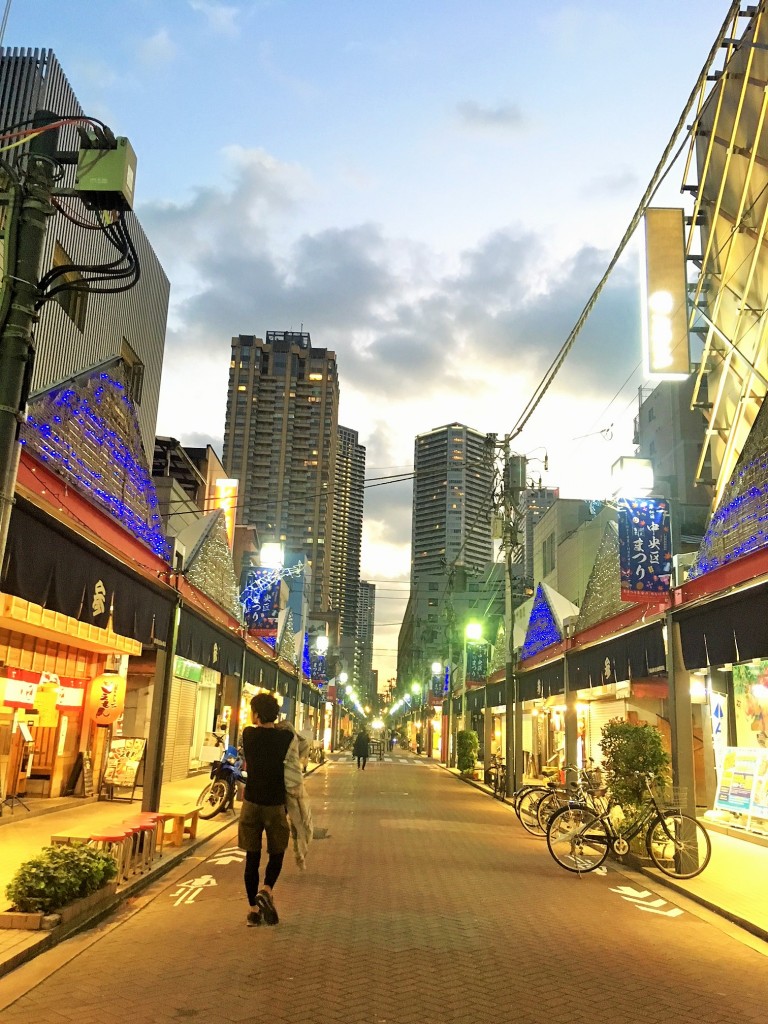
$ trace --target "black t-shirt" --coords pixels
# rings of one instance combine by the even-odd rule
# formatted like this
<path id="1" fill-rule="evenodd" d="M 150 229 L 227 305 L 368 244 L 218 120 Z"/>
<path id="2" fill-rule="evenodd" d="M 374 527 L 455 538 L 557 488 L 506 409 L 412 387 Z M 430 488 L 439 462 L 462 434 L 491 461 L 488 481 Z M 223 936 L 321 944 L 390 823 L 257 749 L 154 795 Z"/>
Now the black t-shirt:
<path id="1" fill-rule="evenodd" d="M 278 806 L 285 803 L 286 795 L 284 780 L 284 760 L 293 737 L 289 730 L 250 726 L 243 730 L 243 748 L 245 756 L 248 776 L 245 789 L 245 799 L 262 806 Z"/>

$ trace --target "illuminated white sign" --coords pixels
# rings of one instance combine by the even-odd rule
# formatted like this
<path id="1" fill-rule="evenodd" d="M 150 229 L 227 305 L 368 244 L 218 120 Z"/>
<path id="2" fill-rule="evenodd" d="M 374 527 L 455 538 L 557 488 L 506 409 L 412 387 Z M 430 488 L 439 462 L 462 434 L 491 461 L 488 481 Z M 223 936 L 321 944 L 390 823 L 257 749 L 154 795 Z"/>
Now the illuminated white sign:
<path id="1" fill-rule="evenodd" d="M 642 307 L 644 364 L 646 376 L 652 379 L 685 379 L 690 372 L 687 287 L 683 209 L 648 209 L 645 214 L 645 266 L 641 278 L 644 289 Z"/>

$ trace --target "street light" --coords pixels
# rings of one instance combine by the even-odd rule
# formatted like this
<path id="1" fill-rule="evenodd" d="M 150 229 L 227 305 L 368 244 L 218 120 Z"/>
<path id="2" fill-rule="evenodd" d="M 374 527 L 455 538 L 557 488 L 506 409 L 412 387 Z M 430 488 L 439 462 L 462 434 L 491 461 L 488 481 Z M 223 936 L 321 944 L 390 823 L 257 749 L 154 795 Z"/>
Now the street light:
<path id="1" fill-rule="evenodd" d="M 468 660 L 468 644 L 480 642 L 483 640 L 483 627 L 482 623 L 475 621 L 471 621 L 466 624 L 464 632 L 463 657 L 463 671 L 461 701 L 461 717 L 462 729 L 467 730 L 466 713 L 467 676 Z"/>

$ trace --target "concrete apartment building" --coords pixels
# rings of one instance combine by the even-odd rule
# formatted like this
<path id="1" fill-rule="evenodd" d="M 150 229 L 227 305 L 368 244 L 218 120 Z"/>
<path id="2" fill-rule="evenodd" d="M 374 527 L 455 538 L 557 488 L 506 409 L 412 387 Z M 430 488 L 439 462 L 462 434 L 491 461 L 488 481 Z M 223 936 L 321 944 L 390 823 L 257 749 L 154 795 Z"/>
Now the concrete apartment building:
<path id="1" fill-rule="evenodd" d="M 126 226 L 137 252 L 142 273 L 136 285 L 123 293 L 101 294 L 79 290 L 64 290 L 43 305 L 35 331 L 36 353 L 31 385 L 33 394 L 65 381 L 100 363 L 114 376 L 119 376 L 135 406 L 147 465 L 152 462 L 163 359 L 170 284 L 136 216 L 130 211 L 125 214 Z M 73 117 L 94 112 L 84 111 L 52 50 L 3 47 L 0 51 L 0 117 L 4 126 L 28 122 L 39 109 Z M 48 221 L 42 261 L 43 272 L 60 264 L 91 265 L 115 261 L 118 252 L 101 231 L 84 229 L 58 211 Z M 59 130 L 58 147 L 60 151 L 77 151 L 80 142 L 73 126 Z M 76 165 L 64 165 L 60 188 L 74 187 Z M 68 212 L 88 221 L 81 203 L 75 199 L 62 200 Z M 11 161 L 24 155 L 26 145 L 10 152 Z M 114 134 L 121 135 L 121 125 L 111 124 Z M 140 188 L 141 157 L 138 153 L 138 179 Z M 71 271 L 67 279 L 76 280 L 78 271 Z"/>
<path id="2" fill-rule="evenodd" d="M 313 348 L 308 332 L 267 331 L 265 340 L 251 335 L 233 336 L 225 424 L 223 461 L 228 477 L 239 479 L 238 524 L 256 527 L 260 541 L 282 543 L 287 551 L 301 552 L 312 564 L 311 613 L 326 614 L 331 608 L 331 542 L 333 526 L 333 489 L 338 439 L 339 388 L 335 353 L 325 348 Z"/>

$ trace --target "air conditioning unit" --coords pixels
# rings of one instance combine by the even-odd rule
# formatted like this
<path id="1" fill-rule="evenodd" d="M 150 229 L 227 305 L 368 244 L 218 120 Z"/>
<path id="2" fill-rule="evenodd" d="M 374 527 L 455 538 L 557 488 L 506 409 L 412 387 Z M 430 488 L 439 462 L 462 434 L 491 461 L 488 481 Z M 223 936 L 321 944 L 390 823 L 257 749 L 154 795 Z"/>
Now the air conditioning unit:
<path id="1" fill-rule="evenodd" d="M 673 555 L 673 585 L 676 587 L 680 586 L 687 581 L 690 569 L 696 557 L 696 552 L 691 552 Z"/>

